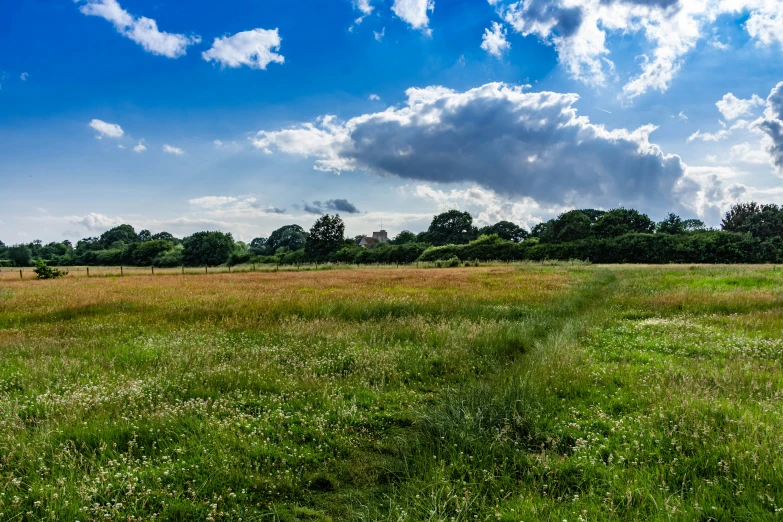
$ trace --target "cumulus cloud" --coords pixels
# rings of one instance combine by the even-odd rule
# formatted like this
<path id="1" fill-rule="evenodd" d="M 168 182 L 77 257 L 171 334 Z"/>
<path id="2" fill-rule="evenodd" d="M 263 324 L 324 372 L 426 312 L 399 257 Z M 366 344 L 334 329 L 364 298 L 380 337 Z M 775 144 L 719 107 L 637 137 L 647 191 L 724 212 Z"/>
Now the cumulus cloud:
<path id="1" fill-rule="evenodd" d="M 191 205 L 208 208 L 213 208 L 222 206 L 237 201 L 237 197 L 219 196 L 208 196 L 204 197 L 191 199 L 188 201 Z"/>
<path id="2" fill-rule="evenodd" d="M 201 41 L 200 37 L 169 33 L 160 31 L 155 20 L 144 17 L 135 17 L 122 8 L 116 0 L 87 0 L 80 8 L 81 13 L 90 16 L 98 16 L 112 23 L 120 34 L 142 46 L 147 52 L 171 58 L 177 58 L 185 55 L 188 47 Z M 85 0 L 73 0 L 77 3 L 85 2 Z"/>
<path id="3" fill-rule="evenodd" d="M 354 0 L 353 3 L 354 7 L 364 14 L 362 15 L 368 15 L 372 13 L 374 9 L 369 0 Z"/>
<path id="4" fill-rule="evenodd" d="M 333 199 L 326 201 L 313 201 L 312 203 L 304 202 L 302 207 L 305 212 L 311 214 L 324 214 L 330 211 L 341 212 L 347 214 L 356 214 L 360 213 L 356 206 L 345 199 Z"/>
<path id="5" fill-rule="evenodd" d="M 498 58 L 502 56 L 504 52 L 510 48 L 510 43 L 506 40 L 507 30 L 501 26 L 498 22 L 493 22 L 492 27 L 486 29 L 482 39 L 481 48 L 490 54 Z"/>
<path id="6" fill-rule="evenodd" d="M 382 99 L 376 94 L 371 94 L 368 99 L 371 101 L 379 101 Z"/>
<path id="7" fill-rule="evenodd" d="M 184 154 L 184 150 L 180 148 L 176 147 L 166 144 L 164 144 L 162 148 L 163 151 L 170 154 L 178 155 L 182 155 Z"/>
<path id="8" fill-rule="evenodd" d="M 374 31 L 374 37 L 376 41 L 381 42 L 385 35 L 385 28 L 384 26 L 380 32 Z"/>
<path id="9" fill-rule="evenodd" d="M 90 213 L 84 216 L 69 216 L 66 218 L 68 222 L 75 225 L 79 225 L 91 231 L 104 231 L 124 223 L 125 221 L 120 217 L 111 218 L 102 214 L 96 213 Z"/>
<path id="10" fill-rule="evenodd" d="M 750 115 L 755 107 L 764 105 L 764 100 L 755 94 L 749 99 L 739 99 L 731 93 L 727 93 L 724 97 L 715 104 L 726 120 L 733 120 L 743 116 Z"/>
<path id="11" fill-rule="evenodd" d="M 274 51 L 279 51 L 281 44 L 281 38 L 277 29 L 270 30 L 260 29 L 255 29 L 215 39 L 212 46 L 209 50 L 202 53 L 203 60 L 214 61 L 225 67 L 236 68 L 244 65 L 252 69 L 266 70 L 268 63 L 284 64 L 284 57 Z"/>
<path id="12" fill-rule="evenodd" d="M 20 79 L 23 81 L 27 81 L 30 75 L 26 72 L 22 72 L 20 76 Z"/>
<path id="13" fill-rule="evenodd" d="M 498 83 L 490 83 L 465 92 L 458 92 L 441 87 L 413 88 L 407 91 L 407 104 L 380 112 L 361 115 L 341 123 L 332 116 L 280 131 L 260 131 L 253 140 L 255 146 L 269 153 L 275 151 L 314 158 L 317 170 L 335 171 L 360 169 L 376 174 L 420 181 L 473 183 L 506 197 L 528 197 L 548 205 L 564 205 L 577 200 L 580 205 L 613 206 L 620 204 L 649 208 L 660 205 L 672 207 L 674 184 L 683 176 L 684 166 L 678 156 L 664 153 L 648 140 L 655 127 L 648 124 L 635 130 L 609 129 L 592 123 L 573 108 L 579 95 L 550 92 L 528 92 L 522 87 Z"/>
<path id="14" fill-rule="evenodd" d="M 764 134 L 763 145 L 770 156 L 772 164 L 783 174 L 783 82 L 779 82 L 772 90 L 766 101 L 766 108 L 762 117 L 753 124 L 757 128 Z"/>
<path id="15" fill-rule="evenodd" d="M 392 7 L 394 14 L 407 23 L 413 28 L 421 30 L 427 34 L 431 33 L 428 27 L 429 21 L 428 13 L 434 10 L 435 5 L 434 0 L 394 0 Z"/>
<path id="16" fill-rule="evenodd" d="M 104 137 L 115 138 L 119 138 L 124 135 L 124 131 L 118 124 L 108 123 L 98 119 L 93 119 L 89 124 L 91 128 L 98 132 L 96 138 L 101 139 Z"/>
<path id="17" fill-rule="evenodd" d="M 144 140 L 140 140 L 136 146 L 133 149 L 134 152 L 139 153 L 146 151 L 147 147 L 144 144 Z"/>
<path id="18" fill-rule="evenodd" d="M 709 28 L 722 13 L 740 16 L 750 14 L 744 28 L 759 45 L 769 45 L 775 41 L 783 41 L 783 3 L 764 0 L 489 0 L 490 4 L 496 6 L 499 16 L 517 32 L 525 36 L 531 35 L 556 48 L 560 61 L 573 77 L 592 84 L 601 85 L 606 84 L 607 74 L 614 74 L 614 65 L 609 58 L 608 36 L 640 33 L 651 47 L 651 52 L 640 56 L 641 71 L 625 83 L 621 98 L 629 101 L 651 90 L 666 91 L 683 63 L 686 55 L 695 48 L 699 41 L 711 35 Z"/>

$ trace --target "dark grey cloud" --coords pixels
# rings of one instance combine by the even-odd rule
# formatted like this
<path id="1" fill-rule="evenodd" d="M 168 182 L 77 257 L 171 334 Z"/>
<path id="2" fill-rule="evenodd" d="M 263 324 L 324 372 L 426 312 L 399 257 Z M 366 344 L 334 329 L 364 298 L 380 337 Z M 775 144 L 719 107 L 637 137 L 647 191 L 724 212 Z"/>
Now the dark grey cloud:
<path id="1" fill-rule="evenodd" d="M 351 203 L 345 199 L 333 199 L 325 202 L 325 206 L 330 210 L 352 214 L 358 213 L 360 212 L 355 205 Z"/>
<path id="2" fill-rule="evenodd" d="M 256 145 L 317 158 L 316 168 L 338 170 L 360 169 L 381 175 L 431 182 L 473 182 L 506 197 L 530 197 L 541 203 L 556 205 L 570 204 L 610 207 L 620 204 L 654 211 L 661 208 L 677 208 L 674 187 L 684 174 L 685 167 L 678 156 L 665 154 L 656 146 L 649 143 L 649 135 L 656 127 L 647 126 L 631 131 L 624 129 L 610 131 L 578 115 L 574 106 L 578 95 L 548 92 L 532 93 L 504 84 L 489 84 L 460 94 L 440 87 L 408 90 L 408 105 L 399 109 L 358 116 L 340 125 L 331 119 L 321 119 L 320 126 L 312 124 L 276 132 L 259 132 Z M 325 205 L 315 201 L 306 211 L 323 211 Z M 288 147 L 296 138 L 295 148 Z"/>
<path id="3" fill-rule="evenodd" d="M 783 82 L 780 82 L 771 92 L 767 100 L 767 107 L 762 118 L 756 121 L 757 127 L 763 131 L 769 139 L 766 144 L 767 151 L 770 153 L 772 160 L 776 167 L 783 171 Z"/>
<path id="4" fill-rule="evenodd" d="M 355 214 L 360 212 L 355 205 L 351 203 L 346 199 L 334 199 L 326 201 L 313 201 L 312 203 L 304 202 L 301 208 L 306 212 L 310 214 L 324 214 L 329 211 L 340 212 L 350 214 Z"/>

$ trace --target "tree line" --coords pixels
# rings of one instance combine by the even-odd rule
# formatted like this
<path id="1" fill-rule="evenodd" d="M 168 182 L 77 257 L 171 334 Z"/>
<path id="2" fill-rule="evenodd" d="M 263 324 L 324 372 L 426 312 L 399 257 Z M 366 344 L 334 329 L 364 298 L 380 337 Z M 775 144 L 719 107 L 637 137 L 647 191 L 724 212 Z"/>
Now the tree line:
<path id="1" fill-rule="evenodd" d="M 295 264 L 321 262 L 366 264 L 385 263 L 409 264 L 417 261 L 558 260 L 582 260 L 604 263 L 783 263 L 783 208 L 773 204 L 761 205 L 752 202 L 735 204 L 725 215 L 719 229 L 708 228 L 698 219 L 683 219 L 672 213 L 658 224 L 637 210 L 620 208 L 607 211 L 592 209 L 573 210 L 536 225 L 529 231 L 507 220 L 478 229 L 469 213 L 453 209 L 435 216 L 427 230 L 419 233 L 404 230 L 389 242 L 360 247 L 361 236 L 346 239 L 344 223 L 338 214 L 321 216 L 308 232 L 296 224 L 282 226 L 268 236 L 255 238 L 249 243 L 234 240 L 231 234 L 218 231 L 202 231 L 180 239 L 167 232 L 153 234 L 147 230 L 136 232 L 132 226 L 125 224 L 112 228 L 99 236 L 82 239 L 73 245 L 69 240 L 44 244 L 40 241 L 7 246 L 0 240 L 0 266 L 25 267 L 41 260 L 52 266 L 148 266 L 163 267 L 235 265 L 249 263 Z"/>

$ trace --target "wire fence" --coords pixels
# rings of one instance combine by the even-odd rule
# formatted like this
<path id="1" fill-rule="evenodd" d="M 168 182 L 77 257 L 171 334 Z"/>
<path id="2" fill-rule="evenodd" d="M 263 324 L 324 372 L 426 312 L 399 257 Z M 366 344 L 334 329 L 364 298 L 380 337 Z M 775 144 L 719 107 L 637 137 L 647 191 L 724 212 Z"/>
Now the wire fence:
<path id="1" fill-rule="evenodd" d="M 407 265 L 401 264 L 374 264 L 316 263 L 307 263 L 295 265 L 247 264 L 231 266 L 201 267 L 177 267 L 171 268 L 124 266 L 68 266 L 52 267 L 68 273 L 68 277 L 99 277 L 156 276 L 230 274 L 256 272 L 268 273 L 273 272 L 296 272 L 319 271 L 341 269 L 366 269 L 411 267 L 428 268 L 436 267 L 436 263 L 422 262 Z M 19 268 L 3 267 L 0 270 L 0 281 L 38 279 L 32 267 Z"/>

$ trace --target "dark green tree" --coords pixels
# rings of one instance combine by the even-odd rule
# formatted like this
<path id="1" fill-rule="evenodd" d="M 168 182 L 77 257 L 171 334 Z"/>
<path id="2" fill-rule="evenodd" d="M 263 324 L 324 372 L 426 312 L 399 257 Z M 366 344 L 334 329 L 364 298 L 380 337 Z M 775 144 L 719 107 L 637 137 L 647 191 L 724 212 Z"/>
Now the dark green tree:
<path id="1" fill-rule="evenodd" d="M 656 231 L 657 233 L 670 234 L 680 234 L 685 232 L 685 225 L 681 218 L 675 214 L 669 213 L 667 217 L 664 220 L 657 224 Z"/>
<path id="2" fill-rule="evenodd" d="M 317 220 L 310 230 L 305 247 L 305 252 L 308 258 L 318 261 L 326 260 L 330 254 L 337 252 L 344 245 L 344 238 L 345 226 L 343 221 L 337 213 L 333 216 L 326 214 Z"/>
<path id="3" fill-rule="evenodd" d="M 700 231 L 707 230 L 704 222 L 698 219 L 687 219 L 683 221 L 683 225 L 684 229 L 688 232 Z"/>
<path id="4" fill-rule="evenodd" d="M 231 233 L 224 233 L 217 231 L 210 232 L 199 232 L 187 237 L 183 241 L 183 263 L 189 266 L 216 266 L 227 262 L 234 248 L 234 241 Z"/>
<path id="5" fill-rule="evenodd" d="M 561 243 L 575 241 L 587 238 L 590 234 L 592 223 L 591 218 L 586 214 L 579 210 L 573 210 L 562 214 L 555 219 L 552 225 L 552 236 L 555 242 Z"/>
<path id="6" fill-rule="evenodd" d="M 156 257 L 160 254 L 172 248 L 173 245 L 170 242 L 161 240 L 148 240 L 137 245 L 133 251 L 132 258 L 133 264 L 140 266 L 152 266 Z"/>
<path id="7" fill-rule="evenodd" d="M 279 248 L 286 247 L 293 252 L 304 248 L 307 240 L 307 234 L 301 226 L 295 225 L 286 225 L 272 232 L 266 242 L 266 251 L 267 255 L 274 255 Z"/>
<path id="8" fill-rule="evenodd" d="M 100 237 L 100 243 L 103 248 L 109 248 L 118 243 L 126 245 L 139 242 L 139 238 L 132 226 L 127 224 L 122 224 L 103 233 Z"/>
<path id="9" fill-rule="evenodd" d="M 390 243 L 394 245 L 399 245 L 411 243 L 415 243 L 417 240 L 417 235 L 412 232 L 407 230 L 403 230 L 392 239 Z"/>
<path id="10" fill-rule="evenodd" d="M 484 227 L 479 230 L 479 235 L 482 236 L 496 235 L 505 240 L 516 242 L 520 242 L 528 238 L 530 234 L 525 230 L 514 223 L 509 221 L 500 221 L 500 222 Z"/>
<path id="11" fill-rule="evenodd" d="M 465 244 L 476 238 L 478 233 L 477 229 L 473 225 L 473 217 L 467 212 L 462 212 L 458 210 L 451 210 L 435 216 L 427 232 L 427 240 L 434 245 L 461 244 Z"/>
<path id="12" fill-rule="evenodd" d="M 652 233 L 655 229 L 655 224 L 648 216 L 632 209 L 619 208 L 608 211 L 598 219 L 592 227 L 592 231 L 595 236 L 603 238 L 617 237 L 629 233 Z"/>
<path id="13" fill-rule="evenodd" d="M 146 229 L 139 231 L 137 238 L 138 237 L 138 241 L 144 242 L 152 240 L 152 235 L 150 231 Z"/>
<path id="14" fill-rule="evenodd" d="M 754 202 L 740 203 L 733 205 L 729 211 L 725 215 L 721 223 L 721 228 L 726 231 L 733 232 L 748 232 L 746 221 L 751 217 L 761 212 L 761 206 Z"/>
<path id="15" fill-rule="evenodd" d="M 32 259 L 32 255 L 30 249 L 25 245 L 13 245 L 15 246 L 8 247 L 6 251 L 6 258 L 12 261 L 15 267 L 26 267 L 31 265 Z"/>

